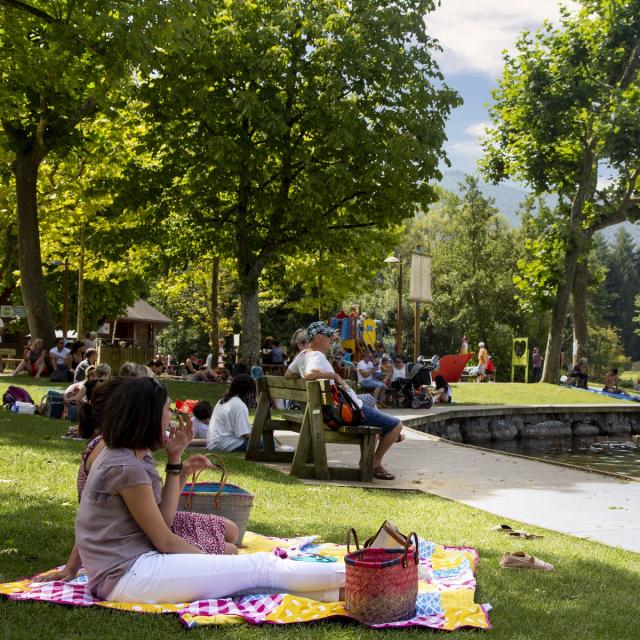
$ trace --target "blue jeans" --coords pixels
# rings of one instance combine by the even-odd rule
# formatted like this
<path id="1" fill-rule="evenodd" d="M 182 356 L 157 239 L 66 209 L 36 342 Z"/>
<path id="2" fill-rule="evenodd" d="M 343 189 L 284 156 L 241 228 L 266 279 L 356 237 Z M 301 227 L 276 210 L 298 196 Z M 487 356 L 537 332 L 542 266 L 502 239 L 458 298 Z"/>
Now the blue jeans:
<path id="1" fill-rule="evenodd" d="M 381 428 L 383 436 L 394 430 L 400 423 L 398 418 L 385 413 L 375 408 L 365 405 L 362 406 L 362 411 L 365 417 L 365 425 L 373 427 Z"/>

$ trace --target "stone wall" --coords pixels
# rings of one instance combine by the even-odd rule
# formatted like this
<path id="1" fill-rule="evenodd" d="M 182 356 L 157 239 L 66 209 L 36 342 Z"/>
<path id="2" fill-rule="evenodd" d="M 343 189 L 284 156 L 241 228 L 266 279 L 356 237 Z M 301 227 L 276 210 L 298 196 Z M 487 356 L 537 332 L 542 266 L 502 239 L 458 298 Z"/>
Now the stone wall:
<path id="1" fill-rule="evenodd" d="M 446 414 L 435 416 L 431 422 L 414 427 L 424 432 L 458 442 L 481 445 L 493 441 L 513 440 L 519 438 L 545 438 L 580 436 L 640 434 L 640 413 L 631 413 L 610 411 L 597 413 L 587 412 L 570 412 L 550 411 L 546 413 L 528 413 L 524 410 L 519 413 L 512 413 L 508 415 L 452 416 L 447 420 Z"/>

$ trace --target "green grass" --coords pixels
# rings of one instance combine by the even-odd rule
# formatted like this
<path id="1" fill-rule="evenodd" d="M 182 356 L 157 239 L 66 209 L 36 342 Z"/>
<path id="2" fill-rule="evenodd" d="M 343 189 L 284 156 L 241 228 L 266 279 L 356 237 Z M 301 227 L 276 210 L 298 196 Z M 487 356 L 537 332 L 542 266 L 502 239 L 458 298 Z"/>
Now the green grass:
<path id="1" fill-rule="evenodd" d="M 348 528 L 355 525 L 363 538 L 373 533 L 384 518 L 394 519 L 405 531 L 413 530 L 439 543 L 476 547 L 481 553 L 476 601 L 493 604 L 491 638 L 498 640 L 561 639 L 566 640 L 640 638 L 637 622 L 637 595 L 640 591 L 639 555 L 527 526 L 546 537 L 540 540 L 515 540 L 489 529 L 502 519 L 428 494 L 322 486 L 308 486 L 259 465 L 245 462 L 239 454 L 225 455 L 232 481 L 250 489 L 256 496 L 249 528 L 260 533 L 287 536 L 315 533 L 328 541 L 343 542 Z M 63 421 L 0 412 L 0 581 L 8 581 L 47 569 L 64 561 L 72 544 L 76 501 L 75 478 L 83 443 L 59 438 L 67 426 Z M 237 626 L 184 631 L 175 616 L 136 615 L 112 611 L 0 600 L 0 639 L 48 639 L 153 640 L 192 637 L 237 640 L 269 638 L 304 640 L 378 638 L 425 638 L 424 630 L 370 631 L 357 625 L 334 622 L 281 628 Z M 501 570 L 498 563 L 502 552 L 521 548 L 556 565 L 552 573 Z M 477 639 L 479 633 L 463 631 L 457 635 Z M 214 385 L 198 385 L 203 390 Z"/>
<path id="2" fill-rule="evenodd" d="M 484 383 L 466 382 L 452 385 L 454 394 L 453 399 L 456 404 L 503 404 L 507 405 L 520 404 L 596 404 L 601 403 L 608 404 L 615 403 L 628 404 L 629 401 L 616 399 L 576 389 L 544 383 L 531 384 L 513 383 Z"/>

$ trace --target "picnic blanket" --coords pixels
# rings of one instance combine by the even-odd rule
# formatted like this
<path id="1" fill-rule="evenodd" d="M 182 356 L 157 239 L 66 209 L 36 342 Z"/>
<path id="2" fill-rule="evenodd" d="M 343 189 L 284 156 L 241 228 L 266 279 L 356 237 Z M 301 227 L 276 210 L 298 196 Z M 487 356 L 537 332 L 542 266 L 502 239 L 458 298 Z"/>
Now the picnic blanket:
<path id="1" fill-rule="evenodd" d="M 602 388 L 598 388 L 590 387 L 586 389 L 579 387 L 571 386 L 566 388 L 581 390 L 596 394 L 618 399 L 631 401 L 640 402 L 640 396 L 628 392 L 626 393 L 617 393 L 606 391 Z"/>
<path id="2" fill-rule="evenodd" d="M 250 623 L 255 624 L 283 624 L 311 622 L 334 617 L 350 617 L 342 602 L 326 603 L 287 594 L 263 594 L 221 599 L 203 600 L 190 603 L 152 605 L 136 603 L 119 603 L 104 601 L 93 596 L 88 590 L 86 576 L 81 573 L 71 582 L 36 582 L 28 578 L 0 585 L 0 594 L 14 601 L 40 601 L 75 606 L 97 606 L 133 612 L 161 614 L 174 613 L 185 627 L 194 628 L 209 625 Z M 479 557 L 478 551 L 471 548 L 442 546 L 420 538 L 419 559 L 431 578 L 420 581 L 416 616 L 409 620 L 370 626 L 381 627 L 426 627 L 442 630 L 455 630 L 463 627 L 490 628 L 488 614 L 491 605 L 478 605 L 474 601 L 476 583 L 474 573 Z M 316 535 L 289 539 L 263 536 L 246 531 L 242 553 L 269 551 L 284 557 L 309 554 L 332 556 L 342 562 L 346 550 L 346 546 L 319 542 Z"/>

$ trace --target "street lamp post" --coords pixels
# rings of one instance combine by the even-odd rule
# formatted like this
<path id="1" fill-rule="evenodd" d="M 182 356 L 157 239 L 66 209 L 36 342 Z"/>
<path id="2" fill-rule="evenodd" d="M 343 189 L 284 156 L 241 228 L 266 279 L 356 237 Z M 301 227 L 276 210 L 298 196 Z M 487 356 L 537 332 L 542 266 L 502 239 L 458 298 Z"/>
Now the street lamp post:
<path id="1" fill-rule="evenodd" d="M 390 256 L 383 261 L 389 264 L 397 264 L 398 268 L 398 286 L 397 317 L 396 343 L 395 350 L 397 355 L 402 354 L 402 282 L 403 280 L 402 261 L 395 256 Z"/>

